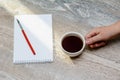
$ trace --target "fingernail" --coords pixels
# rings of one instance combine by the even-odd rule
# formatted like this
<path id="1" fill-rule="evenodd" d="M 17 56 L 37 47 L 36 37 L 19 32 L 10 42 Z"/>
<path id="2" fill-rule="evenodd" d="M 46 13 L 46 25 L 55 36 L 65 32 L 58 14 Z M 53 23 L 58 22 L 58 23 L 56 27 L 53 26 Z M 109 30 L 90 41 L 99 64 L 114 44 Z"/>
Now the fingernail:
<path id="1" fill-rule="evenodd" d="M 90 42 L 91 41 L 87 40 L 86 43 L 89 44 Z"/>

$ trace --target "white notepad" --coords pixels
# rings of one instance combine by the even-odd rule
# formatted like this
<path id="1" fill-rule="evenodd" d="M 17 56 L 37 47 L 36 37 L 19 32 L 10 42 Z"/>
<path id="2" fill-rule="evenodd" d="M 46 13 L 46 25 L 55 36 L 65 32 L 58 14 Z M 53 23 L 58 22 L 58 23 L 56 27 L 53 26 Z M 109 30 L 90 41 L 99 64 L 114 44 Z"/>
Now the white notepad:
<path id="1" fill-rule="evenodd" d="M 26 63 L 47 62 L 52 62 L 53 60 L 53 42 L 52 25 L 52 15 L 48 14 L 44 14 L 46 15 L 18 15 L 14 17 L 14 50 L 13 63 Z M 17 21 L 17 19 L 19 20 L 29 40 L 32 46 L 35 51 L 36 55 L 33 55 L 33 54 L 30 49 L 29 45 L 27 44 L 26 40 L 23 35 L 19 25 Z"/>

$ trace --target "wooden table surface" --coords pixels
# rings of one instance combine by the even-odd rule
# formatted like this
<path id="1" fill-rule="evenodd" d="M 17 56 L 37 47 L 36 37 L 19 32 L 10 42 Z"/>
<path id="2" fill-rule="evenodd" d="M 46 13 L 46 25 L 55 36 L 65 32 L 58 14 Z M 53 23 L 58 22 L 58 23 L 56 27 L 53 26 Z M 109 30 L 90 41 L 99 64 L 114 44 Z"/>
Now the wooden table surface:
<path id="1" fill-rule="evenodd" d="M 104 47 L 98 49 L 92 50 L 85 48 L 82 55 L 77 58 L 73 59 L 70 58 L 61 50 L 60 45 L 60 39 L 62 35 L 63 35 L 67 32 L 74 31 L 79 32 L 85 36 L 89 31 L 96 27 L 109 25 L 119 20 L 120 18 L 120 0 L 0 0 L 0 80 L 120 80 L 120 40 L 119 38 L 115 40 L 109 42 L 109 44 Z M 13 46 L 14 40 L 13 42 L 14 27 L 13 25 L 14 15 L 18 15 L 21 14 L 52 14 L 53 16 L 53 25 L 54 47 L 54 62 L 52 63 L 48 63 L 40 64 L 42 63 L 32 64 L 21 64 L 17 65 L 13 64 Z"/>

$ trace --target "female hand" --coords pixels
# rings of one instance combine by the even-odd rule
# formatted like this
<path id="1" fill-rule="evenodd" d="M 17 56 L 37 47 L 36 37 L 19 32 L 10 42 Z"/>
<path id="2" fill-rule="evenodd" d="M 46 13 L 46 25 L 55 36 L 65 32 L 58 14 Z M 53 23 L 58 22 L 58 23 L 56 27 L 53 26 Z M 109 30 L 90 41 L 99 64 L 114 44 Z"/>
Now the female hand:
<path id="1" fill-rule="evenodd" d="M 93 48 L 102 47 L 100 46 L 105 46 L 106 45 L 106 41 L 111 40 L 109 39 L 114 39 L 116 37 L 120 35 L 120 22 L 117 22 L 109 26 L 103 27 L 99 27 L 94 29 L 90 32 L 87 34 L 85 38 L 86 38 L 86 43 L 89 47 Z"/>

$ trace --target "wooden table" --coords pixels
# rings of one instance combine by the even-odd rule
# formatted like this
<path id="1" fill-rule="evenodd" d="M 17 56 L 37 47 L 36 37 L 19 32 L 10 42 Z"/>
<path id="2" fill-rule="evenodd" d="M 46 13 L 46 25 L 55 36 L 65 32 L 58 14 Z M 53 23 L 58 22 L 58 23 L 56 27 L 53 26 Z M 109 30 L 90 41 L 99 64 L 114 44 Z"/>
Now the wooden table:
<path id="1" fill-rule="evenodd" d="M 118 0 L 46 0 L 48 1 L 40 0 L 2 0 L 4 1 L 0 1 L 0 80 L 120 80 L 120 39 L 117 39 L 112 41 L 106 46 L 98 49 L 92 50 L 85 48 L 82 55 L 77 58 L 73 59 L 70 58 L 61 50 L 60 45 L 60 40 L 61 36 L 67 32 L 74 31 L 79 32 L 85 36 L 89 31 L 96 27 L 101 26 L 105 26 L 113 23 L 120 19 L 120 1 Z M 37 64 L 23 64 L 17 65 L 13 64 L 13 42 L 14 44 L 13 37 L 14 27 L 13 25 L 14 15 L 23 14 L 49 14 L 50 12 L 53 16 L 53 24 L 54 46 L 54 61 L 53 63 Z"/>

